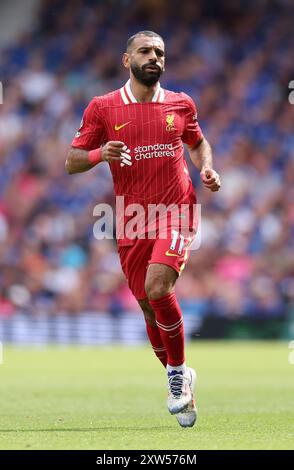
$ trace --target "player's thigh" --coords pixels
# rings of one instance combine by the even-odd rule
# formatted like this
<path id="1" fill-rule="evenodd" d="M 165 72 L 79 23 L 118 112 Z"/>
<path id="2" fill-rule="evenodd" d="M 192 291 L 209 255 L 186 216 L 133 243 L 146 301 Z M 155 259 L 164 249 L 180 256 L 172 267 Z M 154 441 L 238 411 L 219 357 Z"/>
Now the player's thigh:
<path id="1" fill-rule="evenodd" d="M 149 299 L 157 299 L 166 295 L 172 291 L 178 277 L 181 273 L 187 261 L 189 255 L 188 250 L 191 241 L 181 236 L 176 237 L 171 234 L 172 236 L 156 240 L 153 247 L 152 254 L 147 271 L 145 285 L 145 289 Z"/>
<path id="2" fill-rule="evenodd" d="M 182 272 L 189 258 L 190 252 L 191 239 L 179 236 L 177 237 L 170 237 L 163 239 L 157 239 L 153 247 L 151 259 L 150 259 L 147 273 L 151 272 L 162 270 L 165 268 L 152 268 L 153 265 L 159 265 L 166 266 L 165 273 L 167 277 L 175 282 L 177 278 Z"/>

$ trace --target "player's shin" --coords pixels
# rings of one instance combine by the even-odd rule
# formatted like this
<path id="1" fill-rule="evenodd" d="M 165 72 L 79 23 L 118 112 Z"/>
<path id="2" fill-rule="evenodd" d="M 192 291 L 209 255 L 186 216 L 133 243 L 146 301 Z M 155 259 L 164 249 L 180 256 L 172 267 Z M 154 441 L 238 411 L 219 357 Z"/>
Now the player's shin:
<path id="1" fill-rule="evenodd" d="M 156 322 L 159 329 L 162 342 L 167 351 L 168 361 L 168 365 L 176 369 L 184 365 L 185 360 L 184 351 L 184 330 L 182 313 L 177 301 L 174 291 L 157 300 L 149 300 L 149 302 L 155 312 Z"/>
<path id="2" fill-rule="evenodd" d="M 168 361 L 167 365 L 168 387 L 168 394 L 167 407 L 171 414 L 176 414 L 185 410 L 193 398 L 188 379 L 184 353 L 184 330 L 182 313 L 176 299 L 175 293 L 172 292 L 157 300 L 149 300 L 149 303 L 154 311 L 157 325 L 159 329 L 161 338 L 167 353 Z"/>
<path id="3" fill-rule="evenodd" d="M 162 341 L 161 337 L 160 332 L 157 326 L 151 326 L 146 320 L 146 330 L 153 350 L 155 354 L 163 365 L 165 368 L 167 365 L 167 353 Z"/>

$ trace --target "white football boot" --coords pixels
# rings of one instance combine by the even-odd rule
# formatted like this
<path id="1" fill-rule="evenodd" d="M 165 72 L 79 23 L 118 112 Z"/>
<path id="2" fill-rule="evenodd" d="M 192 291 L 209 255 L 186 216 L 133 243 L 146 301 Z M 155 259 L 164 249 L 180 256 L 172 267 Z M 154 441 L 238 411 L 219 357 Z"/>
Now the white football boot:
<path id="1" fill-rule="evenodd" d="M 190 383 L 191 377 L 189 372 L 188 374 L 189 369 L 188 368 L 184 374 L 181 372 L 174 370 L 168 373 L 168 394 L 167 405 L 168 409 L 171 414 L 175 414 L 179 413 L 185 409 L 192 400 L 192 396 L 190 387 Z"/>
<path id="2" fill-rule="evenodd" d="M 177 422 L 183 427 L 193 427 L 197 419 L 197 410 L 195 402 L 195 393 L 196 377 L 197 379 L 195 370 L 191 368 L 187 368 L 187 372 L 186 373 L 189 377 L 189 385 L 192 397 L 192 398 L 187 407 L 182 411 L 176 414 Z"/>

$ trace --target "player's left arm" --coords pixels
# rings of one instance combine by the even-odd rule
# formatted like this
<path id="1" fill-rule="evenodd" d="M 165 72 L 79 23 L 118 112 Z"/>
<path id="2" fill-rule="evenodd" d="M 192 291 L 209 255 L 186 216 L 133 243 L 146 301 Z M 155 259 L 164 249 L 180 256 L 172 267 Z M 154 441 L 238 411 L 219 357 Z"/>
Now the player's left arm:
<path id="1" fill-rule="evenodd" d="M 218 191 L 221 186 L 220 177 L 218 173 L 213 169 L 213 163 L 212 150 L 210 145 L 206 138 L 202 134 L 202 140 L 194 146 L 188 146 L 188 151 L 191 159 L 194 165 L 199 169 L 201 178 L 204 185 L 213 192 Z"/>
<path id="2" fill-rule="evenodd" d="M 182 137 L 182 141 L 187 144 L 190 157 L 194 165 L 199 169 L 202 181 L 205 187 L 214 192 L 219 190 L 221 186 L 220 177 L 218 173 L 213 168 L 213 159 L 211 146 L 203 134 L 197 118 L 197 112 L 195 104 L 191 97 L 183 93 L 182 95 L 184 99 L 186 111 L 185 116 L 185 128 Z"/>

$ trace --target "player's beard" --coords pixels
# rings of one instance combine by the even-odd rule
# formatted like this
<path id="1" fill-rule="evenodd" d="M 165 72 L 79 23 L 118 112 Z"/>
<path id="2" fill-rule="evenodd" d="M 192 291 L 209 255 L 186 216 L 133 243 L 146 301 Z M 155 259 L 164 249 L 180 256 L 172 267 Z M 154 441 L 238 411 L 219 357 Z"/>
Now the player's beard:
<path id="1" fill-rule="evenodd" d="M 153 66 L 155 64 L 146 64 L 141 67 L 135 63 L 131 63 L 131 70 L 133 74 L 138 81 L 144 85 L 148 87 L 155 85 L 159 80 L 160 77 L 162 73 L 162 69 L 160 69 L 159 66 L 157 71 L 149 71 L 145 70 L 148 66 L 152 65 Z"/>

